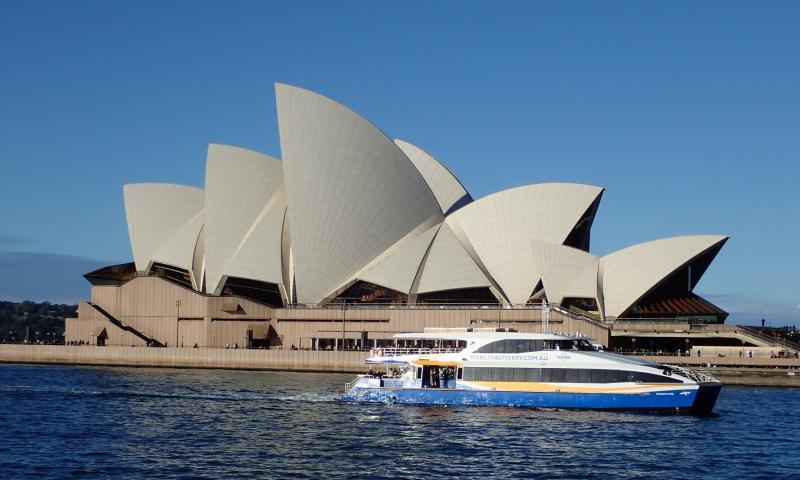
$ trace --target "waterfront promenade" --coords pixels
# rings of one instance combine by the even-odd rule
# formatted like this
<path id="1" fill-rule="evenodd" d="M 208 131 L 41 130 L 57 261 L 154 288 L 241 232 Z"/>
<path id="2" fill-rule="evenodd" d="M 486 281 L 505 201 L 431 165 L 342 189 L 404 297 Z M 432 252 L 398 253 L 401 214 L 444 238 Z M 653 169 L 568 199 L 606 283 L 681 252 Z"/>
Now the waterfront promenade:
<path id="1" fill-rule="evenodd" d="M 273 350 L 248 349 L 115 347 L 3 344 L 0 348 L 0 363 L 47 364 L 173 368 L 190 368 L 293 371 L 351 373 L 364 372 L 367 368 L 364 362 L 369 352 L 359 351 Z M 800 387 L 800 358 L 774 358 L 671 356 L 640 356 L 646 359 L 666 364 L 680 365 L 710 371 L 725 384 L 734 385 L 769 386 L 791 386 Z"/>
<path id="2" fill-rule="evenodd" d="M 111 366 L 189 368 L 200 368 L 340 372 L 344 373 L 361 372 L 365 370 L 364 360 L 369 352 L 354 351 L 279 350 L 204 348 L 97 347 L 93 346 L 35 345 L 0 344 L 0 363 L 59 364 Z"/>
<path id="3" fill-rule="evenodd" d="M 767 358 L 729 357 L 665 356 L 638 356 L 642 358 L 664 364 L 679 365 L 694 369 L 709 371 L 725 385 L 800 387 L 800 359 L 794 358 Z"/>

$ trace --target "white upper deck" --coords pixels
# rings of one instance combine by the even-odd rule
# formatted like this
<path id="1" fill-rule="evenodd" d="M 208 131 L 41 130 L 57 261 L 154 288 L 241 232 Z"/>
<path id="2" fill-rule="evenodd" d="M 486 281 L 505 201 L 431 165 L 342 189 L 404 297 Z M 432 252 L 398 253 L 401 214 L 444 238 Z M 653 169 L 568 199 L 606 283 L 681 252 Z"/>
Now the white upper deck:
<path id="1" fill-rule="evenodd" d="M 477 341 L 486 342 L 490 341 L 510 339 L 527 340 L 563 340 L 588 339 L 588 337 L 558 334 L 534 333 L 526 333 L 511 331 L 497 331 L 493 329 L 440 328 L 426 328 L 424 332 L 420 333 L 405 333 L 395 334 L 393 338 L 405 340 L 450 340 Z"/>

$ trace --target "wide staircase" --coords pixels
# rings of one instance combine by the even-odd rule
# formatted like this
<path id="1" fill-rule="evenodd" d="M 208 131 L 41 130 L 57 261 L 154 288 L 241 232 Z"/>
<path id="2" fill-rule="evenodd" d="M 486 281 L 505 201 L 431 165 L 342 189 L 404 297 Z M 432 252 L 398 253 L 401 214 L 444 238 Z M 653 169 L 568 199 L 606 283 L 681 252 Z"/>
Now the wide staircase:
<path id="1" fill-rule="evenodd" d="M 800 344 L 770 335 L 765 334 L 752 327 L 732 324 L 718 324 L 690 323 L 686 321 L 678 321 L 643 319 L 639 321 L 616 321 L 611 324 L 611 336 L 650 337 L 673 336 L 689 338 L 696 344 L 702 345 L 702 339 L 723 338 L 734 339 L 746 344 L 758 347 L 769 347 L 794 353 L 800 351 Z"/>
<path id="2" fill-rule="evenodd" d="M 768 344 L 764 346 L 770 346 L 787 350 L 793 353 L 800 352 L 800 344 L 782 338 L 778 338 L 773 336 L 767 335 L 760 331 L 754 328 L 740 325 L 734 325 L 738 328 L 740 336 L 748 337 L 752 339 L 755 344 L 762 342 Z"/>
<path id="3" fill-rule="evenodd" d="M 145 333 L 118 319 L 98 305 L 92 302 L 85 302 L 101 314 L 113 324 L 123 330 L 131 333 L 144 341 L 148 345 L 156 347 L 163 347 L 164 344 Z"/>

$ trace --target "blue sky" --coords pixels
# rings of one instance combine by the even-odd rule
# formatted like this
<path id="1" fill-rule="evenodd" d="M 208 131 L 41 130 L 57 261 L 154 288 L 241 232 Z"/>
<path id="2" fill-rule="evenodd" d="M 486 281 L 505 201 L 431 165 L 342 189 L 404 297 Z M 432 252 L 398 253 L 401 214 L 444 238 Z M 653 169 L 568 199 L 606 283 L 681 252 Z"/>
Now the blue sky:
<path id="1" fill-rule="evenodd" d="M 732 312 L 731 321 L 751 321 L 764 315 L 774 324 L 800 323 L 800 188 L 800 3 L 794 2 L 365 2 L 49 2 L 1 0 L 0 5 L 0 287 L 0 298 L 76 299 L 89 296 L 80 268 L 131 259 L 122 200 L 122 184 L 149 181 L 203 185 L 205 147 L 212 142 L 238 145 L 280 157 L 273 82 L 285 82 L 318 91 L 358 111 L 390 135 L 416 143 L 444 161 L 476 198 L 506 188 L 535 182 L 564 181 L 601 185 L 607 188 L 593 231 L 592 253 L 604 254 L 631 244 L 672 235 L 721 232 L 731 238 L 696 290 Z M 59 270 L 70 281 L 36 284 L 35 278 Z"/>

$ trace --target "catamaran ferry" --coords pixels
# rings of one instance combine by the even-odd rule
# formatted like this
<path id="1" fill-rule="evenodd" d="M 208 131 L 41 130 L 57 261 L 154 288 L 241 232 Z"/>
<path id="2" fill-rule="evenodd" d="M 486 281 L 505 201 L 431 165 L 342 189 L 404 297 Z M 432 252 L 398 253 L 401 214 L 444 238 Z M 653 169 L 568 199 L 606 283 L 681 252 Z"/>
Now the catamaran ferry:
<path id="1" fill-rule="evenodd" d="M 345 387 L 344 401 L 451 405 L 460 404 L 576 409 L 596 409 L 686 412 L 704 416 L 711 413 L 721 388 L 720 382 L 708 374 L 690 371 L 682 368 L 600 351 L 592 345 L 586 337 L 566 335 L 522 333 L 492 329 L 427 329 L 424 333 L 398 334 L 394 337 L 403 343 L 434 344 L 441 348 L 392 348 L 374 349 L 366 362 L 373 366 L 385 366 L 386 374 L 373 373 L 359 376 Z"/>

